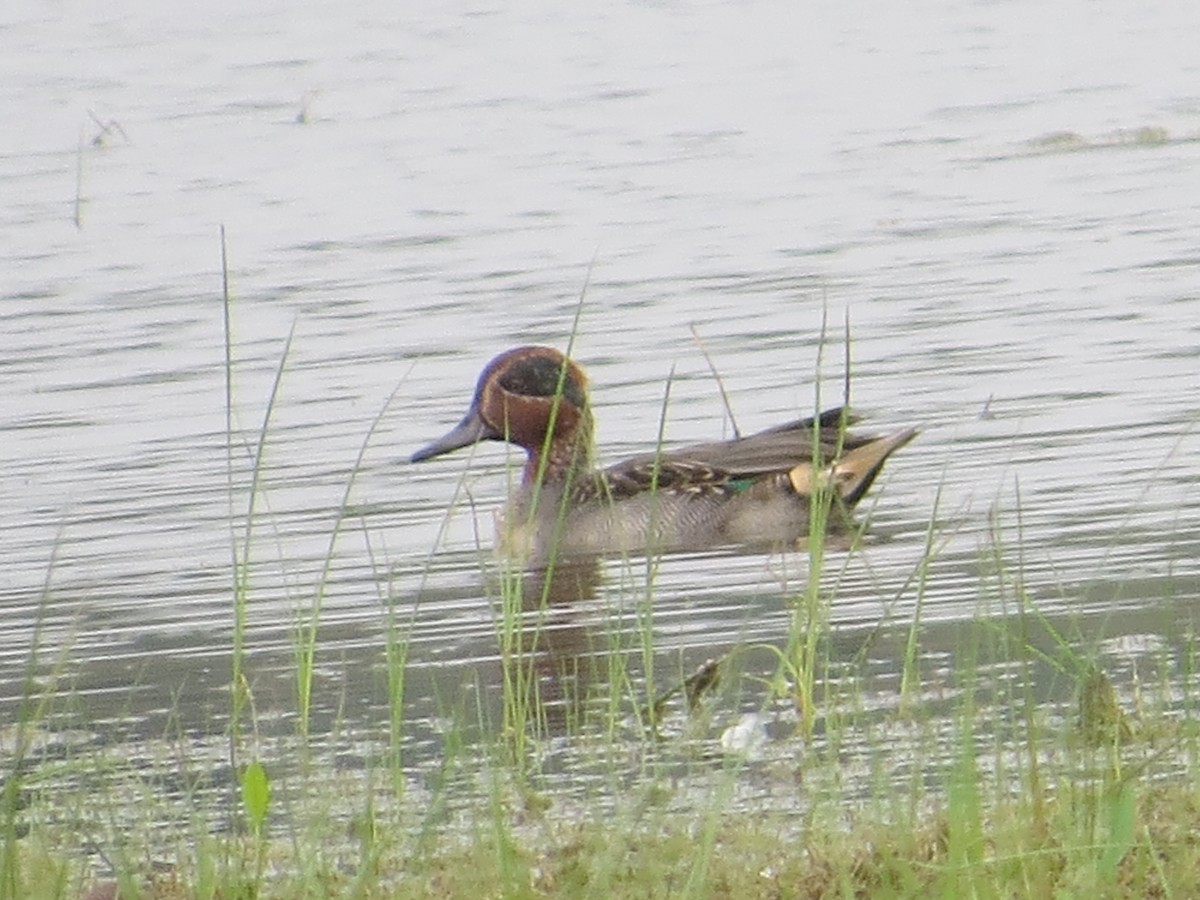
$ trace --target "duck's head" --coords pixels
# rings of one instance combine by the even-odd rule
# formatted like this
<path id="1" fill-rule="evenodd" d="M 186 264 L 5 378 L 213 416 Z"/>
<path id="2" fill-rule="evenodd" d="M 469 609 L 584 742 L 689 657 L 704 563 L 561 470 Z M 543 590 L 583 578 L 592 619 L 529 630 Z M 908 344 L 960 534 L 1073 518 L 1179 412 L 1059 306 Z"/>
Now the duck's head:
<path id="1" fill-rule="evenodd" d="M 471 405 L 461 422 L 443 436 L 414 453 L 410 461 L 418 462 L 486 440 L 507 441 L 525 449 L 528 454 L 526 478 L 536 477 L 543 451 L 548 453 L 544 477 L 554 478 L 574 466 L 590 464 L 592 418 L 588 402 L 586 376 L 578 365 L 553 348 L 537 346 L 525 346 L 506 351 L 489 362 L 480 375 Z"/>

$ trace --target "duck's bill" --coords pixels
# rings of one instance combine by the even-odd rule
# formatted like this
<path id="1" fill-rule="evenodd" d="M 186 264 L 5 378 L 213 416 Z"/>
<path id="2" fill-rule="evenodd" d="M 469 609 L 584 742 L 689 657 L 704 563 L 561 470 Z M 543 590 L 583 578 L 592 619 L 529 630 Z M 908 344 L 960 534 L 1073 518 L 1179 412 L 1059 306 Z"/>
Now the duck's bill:
<path id="1" fill-rule="evenodd" d="M 420 462 L 465 447 L 483 440 L 500 439 L 500 435 L 482 419 L 476 409 L 472 408 L 458 425 L 441 437 L 412 454 L 410 462 Z"/>

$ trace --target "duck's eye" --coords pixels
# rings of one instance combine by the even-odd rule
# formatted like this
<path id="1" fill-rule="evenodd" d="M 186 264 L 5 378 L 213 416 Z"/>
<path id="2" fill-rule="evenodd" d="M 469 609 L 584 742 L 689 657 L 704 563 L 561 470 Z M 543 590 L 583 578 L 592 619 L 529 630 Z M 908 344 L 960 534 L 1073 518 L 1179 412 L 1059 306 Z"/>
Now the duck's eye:
<path id="1" fill-rule="evenodd" d="M 503 374 L 499 380 L 502 387 L 509 392 L 523 396 L 536 397 L 552 397 L 557 393 L 561 378 L 563 397 L 581 409 L 585 403 L 584 391 L 571 370 L 562 378 L 562 363 L 553 359 L 542 357 L 533 357 L 519 361 Z"/>

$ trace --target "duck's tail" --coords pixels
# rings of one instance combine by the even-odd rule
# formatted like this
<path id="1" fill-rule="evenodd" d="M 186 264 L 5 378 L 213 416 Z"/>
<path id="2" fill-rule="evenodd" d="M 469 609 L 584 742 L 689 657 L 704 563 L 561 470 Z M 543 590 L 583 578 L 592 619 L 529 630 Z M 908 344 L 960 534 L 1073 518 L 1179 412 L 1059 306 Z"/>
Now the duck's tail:
<path id="1" fill-rule="evenodd" d="M 790 470 L 788 476 L 793 489 L 799 494 L 810 497 L 818 488 L 832 489 L 848 507 L 854 506 L 867 492 L 889 456 L 917 436 L 918 430 L 910 428 L 891 435 L 869 440 L 850 450 L 817 472 L 810 462 L 801 463 Z"/>

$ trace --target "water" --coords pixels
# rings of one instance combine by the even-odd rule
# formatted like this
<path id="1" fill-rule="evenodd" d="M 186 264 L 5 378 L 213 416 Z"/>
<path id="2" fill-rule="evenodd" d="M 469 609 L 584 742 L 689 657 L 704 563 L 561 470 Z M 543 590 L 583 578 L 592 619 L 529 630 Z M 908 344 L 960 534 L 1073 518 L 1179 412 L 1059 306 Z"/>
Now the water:
<path id="1" fill-rule="evenodd" d="M 153 3 L 74 10 L 16 1 L 0 12 L 0 104 L 11 126 L 0 150 L 2 440 L 0 710 L 15 716 L 36 626 L 42 663 L 62 658 L 73 699 L 62 719 L 105 744 L 161 734 L 167 720 L 216 741 L 225 726 L 232 626 L 231 524 L 242 539 L 253 452 L 289 330 L 295 328 L 271 419 L 254 535 L 248 655 L 258 713 L 287 733 L 293 708 L 292 626 L 313 599 L 357 453 L 394 390 L 357 473 L 323 603 L 315 716 L 318 732 L 336 720 L 375 738 L 384 733 L 383 644 L 388 602 L 412 628 L 406 756 L 415 768 L 437 762 L 448 698 L 467 684 L 493 690 L 500 671 L 489 586 L 478 561 L 506 482 L 503 450 L 481 449 L 464 480 L 476 513 L 462 500 L 438 539 L 466 457 L 409 467 L 407 455 L 459 419 L 483 362 L 503 348 L 530 341 L 564 345 L 580 293 L 587 293 L 575 354 L 590 374 L 604 460 L 647 449 L 657 435 L 665 381 L 674 371 L 667 434 L 673 444 L 728 434 L 718 393 L 689 329 L 694 324 L 720 368 L 743 431 L 812 410 L 823 320 L 837 340 L 850 317 L 854 402 L 868 430 L 923 429 L 875 489 L 869 546 L 850 556 L 831 550 L 841 580 L 830 631 L 848 662 L 881 621 L 876 702 L 889 707 L 930 517 L 943 526 L 922 609 L 929 677 L 952 680 L 956 635 L 976 615 L 1003 613 L 980 591 L 995 510 L 1010 544 L 1022 544 L 1025 586 L 1042 612 L 1121 672 L 1183 651 L 1200 595 L 1197 406 L 1200 306 L 1196 293 L 1200 84 L 1194 46 L 1200 12 L 1186 4 L 925 3 L 905 11 L 832 6 L 803 15 L 786 3 L 682 5 L 342 7 L 324 3 L 222 4 L 200 17 L 164 16 Z M 734 646 L 783 641 L 803 559 L 713 553 L 663 561 L 652 626 L 659 671 L 684 672 Z M 633 635 L 638 572 L 609 566 L 593 600 L 553 611 L 558 653 L 588 656 L 612 634 Z M 227 237 L 234 341 L 234 463 L 227 462 L 220 226 Z M 839 400 L 842 351 L 835 341 L 821 361 L 823 403 Z"/>

